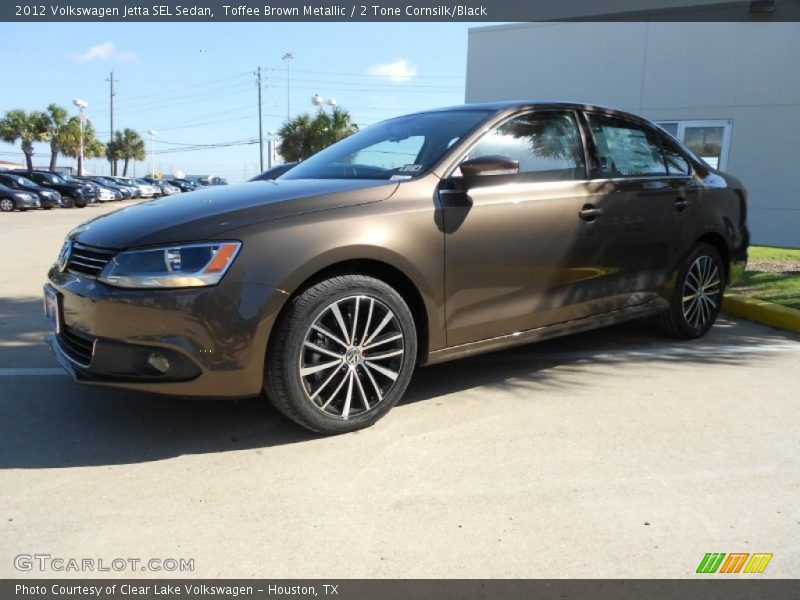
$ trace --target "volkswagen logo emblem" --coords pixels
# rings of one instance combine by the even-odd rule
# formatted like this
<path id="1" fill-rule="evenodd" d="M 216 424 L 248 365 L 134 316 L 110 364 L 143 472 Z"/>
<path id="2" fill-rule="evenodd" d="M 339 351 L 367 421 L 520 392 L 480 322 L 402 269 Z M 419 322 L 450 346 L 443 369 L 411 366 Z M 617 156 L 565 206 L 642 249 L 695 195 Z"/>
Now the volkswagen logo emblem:
<path id="1" fill-rule="evenodd" d="M 345 355 L 345 363 L 350 366 L 354 366 L 361 362 L 362 358 L 361 352 L 359 348 L 355 347 L 350 347 L 347 351 Z"/>
<path id="2" fill-rule="evenodd" d="M 62 247 L 58 257 L 58 266 L 60 272 L 64 272 L 67 266 L 70 256 L 72 248 L 72 241 L 67 240 Z"/>

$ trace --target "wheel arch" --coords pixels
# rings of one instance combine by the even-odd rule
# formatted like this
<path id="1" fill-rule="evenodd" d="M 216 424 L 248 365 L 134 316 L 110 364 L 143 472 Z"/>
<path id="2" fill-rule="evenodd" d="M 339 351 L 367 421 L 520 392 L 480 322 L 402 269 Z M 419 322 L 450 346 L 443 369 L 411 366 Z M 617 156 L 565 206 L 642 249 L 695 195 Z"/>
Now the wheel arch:
<path id="1" fill-rule="evenodd" d="M 730 270 L 731 252 L 728 243 L 723 235 L 714 231 L 703 233 L 695 242 L 695 245 L 701 243 L 705 243 L 710 245 L 716 249 L 722 259 L 725 272 L 725 281 L 728 282 L 730 275 Z"/>
<path id="2" fill-rule="evenodd" d="M 380 280 L 394 288 L 401 296 L 408 306 L 414 320 L 417 337 L 417 365 L 426 363 L 430 347 L 430 318 L 429 311 L 419 287 L 409 275 L 397 266 L 386 261 L 374 258 L 351 258 L 341 260 L 316 269 L 289 290 L 283 289 L 288 295 L 276 318 L 276 322 L 280 319 L 295 298 L 308 288 L 319 282 L 339 275 L 354 274 L 370 276 Z M 268 348 L 271 343 L 274 335 L 274 328 L 269 337 Z"/>

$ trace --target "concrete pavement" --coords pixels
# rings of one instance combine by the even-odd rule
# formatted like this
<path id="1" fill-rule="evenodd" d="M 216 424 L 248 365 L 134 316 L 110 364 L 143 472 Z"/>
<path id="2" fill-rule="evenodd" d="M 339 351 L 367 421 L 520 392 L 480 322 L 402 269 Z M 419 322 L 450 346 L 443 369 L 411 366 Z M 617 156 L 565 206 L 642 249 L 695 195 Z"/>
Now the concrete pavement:
<path id="1" fill-rule="evenodd" d="M 706 552 L 769 552 L 775 555 L 762 577 L 800 576 L 800 409 L 798 398 L 800 337 L 742 321 L 723 319 L 705 339 L 692 343 L 664 340 L 636 323 L 424 369 L 416 373 L 406 400 L 372 429 L 334 438 L 317 437 L 287 422 L 261 399 L 240 402 L 184 400 L 78 387 L 60 373 L 41 340 L 45 327 L 39 297 L 45 271 L 58 252 L 64 234 L 82 219 L 118 206 L 1 215 L 0 314 L 0 577 L 104 575 L 96 573 L 17 572 L 12 561 L 18 553 L 43 553 L 66 558 L 191 558 L 196 570 L 174 576 L 241 577 L 691 577 Z M 111 576 L 156 574 L 124 571 Z"/>

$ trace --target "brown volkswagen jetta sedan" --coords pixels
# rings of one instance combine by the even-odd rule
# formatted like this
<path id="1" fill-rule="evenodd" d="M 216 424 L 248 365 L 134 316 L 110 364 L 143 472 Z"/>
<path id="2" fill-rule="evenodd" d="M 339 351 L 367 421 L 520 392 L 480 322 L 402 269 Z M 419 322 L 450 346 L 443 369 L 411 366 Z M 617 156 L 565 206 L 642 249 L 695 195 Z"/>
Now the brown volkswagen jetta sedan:
<path id="1" fill-rule="evenodd" d="M 570 103 L 506 102 L 460 106 L 403 116 L 369 127 L 304 161 L 277 180 L 214 188 L 139 204 L 87 222 L 70 233 L 45 285 L 45 308 L 54 328 L 50 343 L 61 364 L 81 383 L 185 396 L 244 397 L 265 393 L 282 413 L 303 426 L 325 434 L 351 431 L 373 424 L 400 400 L 416 367 L 648 316 L 667 335 L 694 339 L 708 332 L 719 312 L 724 288 L 744 267 L 747 251 L 746 192 L 739 180 L 713 169 L 652 122 L 616 110 Z"/>

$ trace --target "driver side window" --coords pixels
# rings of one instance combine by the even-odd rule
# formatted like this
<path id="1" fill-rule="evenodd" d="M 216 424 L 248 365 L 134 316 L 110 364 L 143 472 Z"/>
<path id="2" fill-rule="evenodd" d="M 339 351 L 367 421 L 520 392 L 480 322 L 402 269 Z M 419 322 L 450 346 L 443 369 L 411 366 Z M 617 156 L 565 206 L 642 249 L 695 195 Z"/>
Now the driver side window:
<path id="1" fill-rule="evenodd" d="M 557 181 L 586 179 L 586 174 L 583 144 L 573 112 L 557 111 L 542 111 L 516 117 L 491 130 L 473 148 L 465 159 L 495 155 L 506 156 L 519 162 L 519 179 L 523 181 Z"/>

